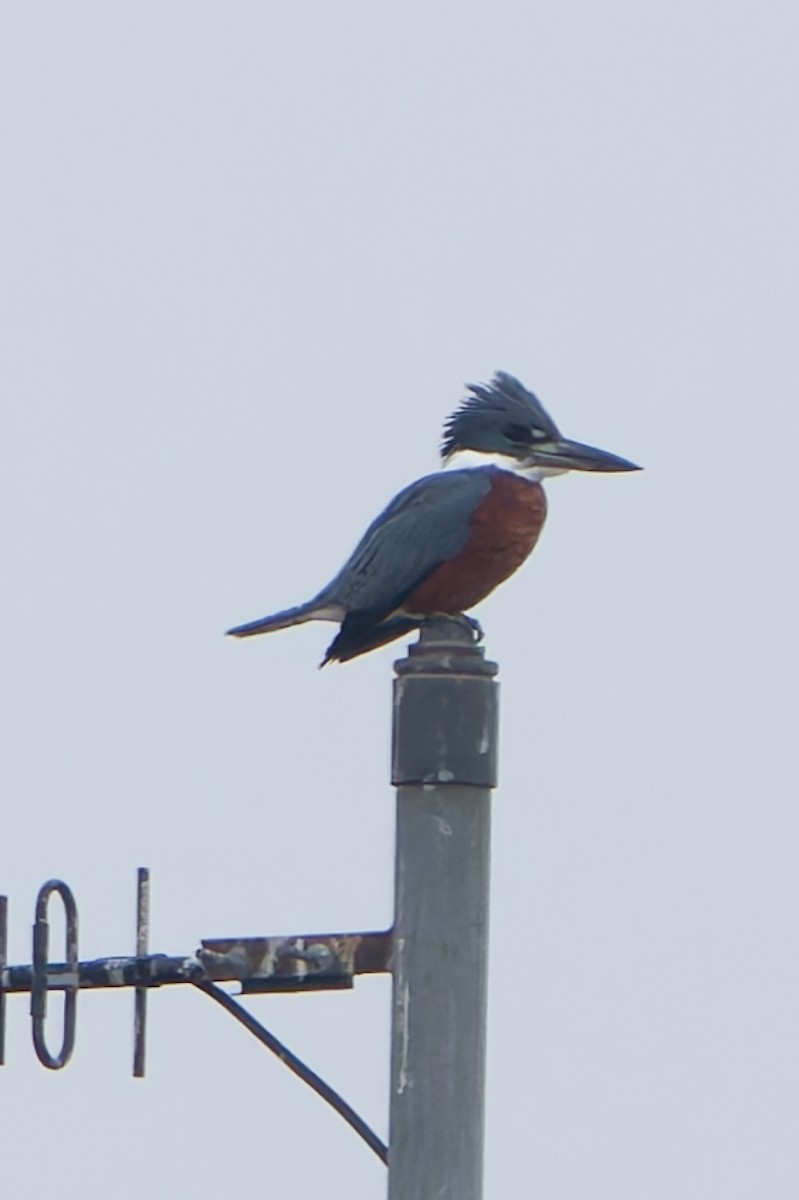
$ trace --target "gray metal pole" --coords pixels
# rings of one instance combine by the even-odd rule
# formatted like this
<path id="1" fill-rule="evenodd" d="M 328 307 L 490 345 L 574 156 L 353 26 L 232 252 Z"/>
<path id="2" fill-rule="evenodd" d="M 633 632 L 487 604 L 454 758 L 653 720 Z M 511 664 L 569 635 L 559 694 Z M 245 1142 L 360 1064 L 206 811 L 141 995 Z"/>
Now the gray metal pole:
<path id="1" fill-rule="evenodd" d="M 425 624 L 419 641 L 396 667 L 393 734 L 393 782 L 397 787 L 397 817 L 388 1200 L 479 1200 L 482 1195 L 490 823 L 490 795 L 496 783 L 497 669 L 473 643 L 469 630 L 443 618 Z"/>

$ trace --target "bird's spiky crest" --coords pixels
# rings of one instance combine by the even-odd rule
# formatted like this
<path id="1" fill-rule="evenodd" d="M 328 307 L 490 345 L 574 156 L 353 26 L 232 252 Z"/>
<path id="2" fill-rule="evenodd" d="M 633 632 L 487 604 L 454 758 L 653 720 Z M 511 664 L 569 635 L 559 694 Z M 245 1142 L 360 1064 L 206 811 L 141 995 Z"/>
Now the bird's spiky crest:
<path id="1" fill-rule="evenodd" d="M 549 438 L 560 437 L 559 430 L 536 396 L 525 388 L 519 380 L 506 372 L 497 371 L 489 384 L 467 384 L 470 395 L 465 398 L 458 409 L 448 417 L 445 423 L 441 454 L 444 459 L 458 449 L 491 449 L 493 443 L 506 426 L 524 426 L 535 430 Z"/>

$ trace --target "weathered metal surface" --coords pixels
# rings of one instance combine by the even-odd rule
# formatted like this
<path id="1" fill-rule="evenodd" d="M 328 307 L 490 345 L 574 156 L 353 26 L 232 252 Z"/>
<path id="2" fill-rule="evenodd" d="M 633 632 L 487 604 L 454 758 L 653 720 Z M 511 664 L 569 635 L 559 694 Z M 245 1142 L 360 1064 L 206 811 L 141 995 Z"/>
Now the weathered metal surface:
<path id="1" fill-rule="evenodd" d="M 73 988 L 149 988 L 208 980 L 253 985 L 253 990 L 313 990 L 317 988 L 346 986 L 356 974 L 376 973 L 390 970 L 391 932 L 375 933 L 264 938 L 212 939 L 203 942 L 196 955 L 184 956 L 152 955 L 102 958 L 74 963 L 50 962 L 41 974 L 47 991 L 61 991 Z M 6 993 L 31 992 L 34 982 L 34 971 L 31 965 L 7 965 L 0 973 L 0 982 Z"/>
<path id="2" fill-rule="evenodd" d="M 135 956 L 102 958 L 77 963 L 75 971 L 78 989 L 95 988 L 156 987 L 165 985 L 191 983 L 197 978 L 206 977 L 204 968 L 196 956 L 178 957 L 156 954 L 140 958 Z M 29 965 L 8 965 L 3 974 L 6 991 L 10 993 L 30 992 L 33 984 L 33 968 Z M 67 963 L 52 962 L 47 965 L 45 975 L 47 990 L 54 991 L 62 990 L 71 984 L 71 969 Z"/>
<path id="3" fill-rule="evenodd" d="M 240 979 L 243 992 L 306 990 L 352 986 L 354 975 L 388 971 L 392 940 L 390 932 L 374 933 L 328 934 L 280 937 L 203 940 L 198 956 L 210 979 Z"/>
<path id="4" fill-rule="evenodd" d="M 486 662 L 465 629 L 448 621 L 428 624 L 407 658 L 396 664 L 393 781 L 398 785 L 392 1019 L 392 1052 L 388 1200 L 480 1200 L 482 1194 L 489 881 L 490 791 L 496 779 L 496 665 Z"/>

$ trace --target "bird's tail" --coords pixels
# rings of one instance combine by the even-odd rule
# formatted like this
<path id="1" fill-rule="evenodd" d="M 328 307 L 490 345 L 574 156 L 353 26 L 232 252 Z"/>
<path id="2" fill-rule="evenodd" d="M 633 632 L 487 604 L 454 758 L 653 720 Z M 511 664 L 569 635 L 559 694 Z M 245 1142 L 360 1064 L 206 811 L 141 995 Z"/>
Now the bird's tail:
<path id="1" fill-rule="evenodd" d="M 327 649 L 320 668 L 331 662 L 346 662 L 358 656 L 388 643 L 418 628 L 421 622 L 415 618 L 397 617 L 379 623 L 368 617 L 353 614 L 345 619 L 339 633 Z"/>
<path id="2" fill-rule="evenodd" d="M 227 634 L 239 638 L 243 638 L 286 628 L 313 620 L 340 620 L 340 615 L 320 607 L 318 604 L 311 602 L 279 612 L 226 630 Z"/>

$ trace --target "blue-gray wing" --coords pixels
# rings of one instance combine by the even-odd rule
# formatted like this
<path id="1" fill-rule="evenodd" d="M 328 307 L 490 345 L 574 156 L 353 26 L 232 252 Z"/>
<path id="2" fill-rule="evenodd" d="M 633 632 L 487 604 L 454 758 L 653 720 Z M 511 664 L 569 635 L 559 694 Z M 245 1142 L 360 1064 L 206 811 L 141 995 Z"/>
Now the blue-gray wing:
<path id="1" fill-rule="evenodd" d="M 478 468 L 445 472 L 422 478 L 400 492 L 370 526 L 340 572 L 312 603 L 339 603 L 348 612 L 389 613 L 440 565 L 456 556 L 470 537 L 472 514 L 491 489 L 490 469 Z"/>

